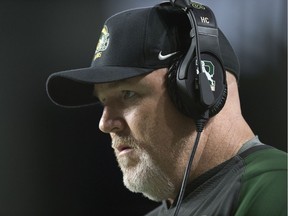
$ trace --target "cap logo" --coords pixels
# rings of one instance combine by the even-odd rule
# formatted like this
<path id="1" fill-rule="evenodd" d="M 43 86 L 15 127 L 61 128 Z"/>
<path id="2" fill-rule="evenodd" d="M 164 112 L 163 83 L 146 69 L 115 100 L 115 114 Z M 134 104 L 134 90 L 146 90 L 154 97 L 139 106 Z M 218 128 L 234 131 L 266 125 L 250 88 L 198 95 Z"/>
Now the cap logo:
<path id="1" fill-rule="evenodd" d="M 202 5 L 202 4 L 195 2 L 190 1 L 190 5 L 196 9 L 200 9 L 205 10 L 205 6 Z"/>
<path id="2" fill-rule="evenodd" d="M 164 55 L 162 55 L 162 51 L 160 51 L 158 55 L 158 59 L 161 60 L 165 60 L 178 53 L 179 52 L 175 52 Z"/>
<path id="3" fill-rule="evenodd" d="M 108 28 L 105 24 L 101 32 L 101 33 L 96 49 L 94 56 L 94 59 L 92 60 L 96 60 L 96 59 L 101 57 L 102 56 L 102 52 L 106 50 L 109 44 L 109 35 Z"/>
<path id="4" fill-rule="evenodd" d="M 210 61 L 205 60 L 201 60 L 201 62 L 202 72 L 205 73 L 208 80 L 210 84 L 210 87 L 212 91 L 215 91 L 216 82 L 213 79 L 215 72 L 215 68 L 214 64 Z M 199 71 L 197 67 L 197 74 L 199 74 Z M 197 59 L 196 61 L 196 65 L 198 65 L 197 63 Z"/>

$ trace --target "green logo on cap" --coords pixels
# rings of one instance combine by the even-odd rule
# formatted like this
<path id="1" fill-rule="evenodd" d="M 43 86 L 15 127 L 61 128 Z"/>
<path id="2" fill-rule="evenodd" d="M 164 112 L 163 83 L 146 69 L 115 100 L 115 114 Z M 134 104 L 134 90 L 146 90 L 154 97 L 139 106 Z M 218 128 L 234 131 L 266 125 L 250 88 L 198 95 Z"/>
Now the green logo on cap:
<path id="1" fill-rule="evenodd" d="M 202 4 L 195 2 L 190 1 L 191 6 L 195 8 L 196 9 L 200 9 L 205 10 L 205 6 L 202 5 Z"/>
<path id="2" fill-rule="evenodd" d="M 94 58 L 93 60 L 97 60 L 96 59 L 101 57 L 102 56 L 102 52 L 106 50 L 109 44 L 109 34 L 108 29 L 106 25 L 105 24 L 101 32 L 101 33 L 96 49 L 95 53 Z"/>

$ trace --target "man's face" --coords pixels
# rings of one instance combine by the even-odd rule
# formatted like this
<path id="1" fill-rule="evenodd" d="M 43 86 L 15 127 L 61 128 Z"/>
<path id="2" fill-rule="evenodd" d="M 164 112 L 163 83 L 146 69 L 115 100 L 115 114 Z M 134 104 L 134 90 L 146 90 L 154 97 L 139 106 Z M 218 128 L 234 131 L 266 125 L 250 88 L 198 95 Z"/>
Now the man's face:
<path id="1" fill-rule="evenodd" d="M 156 201 L 160 201 L 178 193 L 179 188 L 175 188 L 175 184 L 180 184 L 175 176 L 183 174 L 183 170 L 177 169 L 177 165 L 182 156 L 180 153 L 194 130 L 194 124 L 192 120 L 179 112 L 172 103 L 168 95 L 165 83 L 167 69 L 159 69 L 145 76 L 141 76 L 116 82 L 95 85 L 95 94 L 103 104 L 103 111 L 99 126 L 100 130 L 111 135 L 112 144 L 119 166 L 123 173 L 123 180 L 126 187 L 133 192 L 140 192 L 149 198 Z"/>

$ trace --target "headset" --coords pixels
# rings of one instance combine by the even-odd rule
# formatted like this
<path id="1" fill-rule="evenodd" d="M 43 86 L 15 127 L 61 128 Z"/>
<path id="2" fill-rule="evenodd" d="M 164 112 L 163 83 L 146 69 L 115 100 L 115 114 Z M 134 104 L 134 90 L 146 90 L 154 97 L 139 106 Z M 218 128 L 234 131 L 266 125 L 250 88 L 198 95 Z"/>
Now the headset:
<path id="1" fill-rule="evenodd" d="M 227 96 L 227 90 L 226 75 L 221 54 L 218 36 L 218 28 L 215 17 L 211 9 L 205 6 L 195 2 L 189 2 L 189 0 L 169 0 L 173 7 L 181 8 L 187 15 L 189 19 L 191 27 L 190 36 L 191 40 L 189 49 L 181 59 L 171 66 L 168 78 L 168 89 L 172 100 L 181 112 L 190 117 L 200 124 L 197 128 L 200 132 L 203 128 L 201 122 L 205 122 L 210 118 L 218 113 L 224 106 Z"/>
<path id="2" fill-rule="evenodd" d="M 170 0 L 170 4 L 174 7 L 182 9 L 187 14 L 191 27 L 189 34 L 191 39 L 190 46 L 185 55 L 181 57 L 169 68 L 169 74 L 167 78 L 168 91 L 172 101 L 181 112 L 195 120 L 197 134 L 183 178 L 175 209 L 174 216 L 178 215 L 181 206 L 193 160 L 195 155 L 202 131 L 207 121 L 213 116 L 220 112 L 226 102 L 227 94 L 227 90 L 226 75 L 221 54 L 218 32 L 219 32 L 215 17 L 212 11 L 209 7 L 187 0 Z"/>

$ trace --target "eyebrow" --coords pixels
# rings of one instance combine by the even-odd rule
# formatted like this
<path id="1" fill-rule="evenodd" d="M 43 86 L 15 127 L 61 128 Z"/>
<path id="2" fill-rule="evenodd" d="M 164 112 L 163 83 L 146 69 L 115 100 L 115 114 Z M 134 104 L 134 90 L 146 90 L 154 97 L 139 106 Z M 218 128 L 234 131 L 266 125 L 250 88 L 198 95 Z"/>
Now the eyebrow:
<path id="1" fill-rule="evenodd" d="M 116 88 L 120 86 L 121 85 L 134 85 L 135 87 L 135 83 L 134 80 L 130 79 L 123 79 L 125 80 L 120 80 L 112 82 L 106 83 L 98 83 L 94 84 L 94 88 L 93 93 L 94 96 L 98 97 L 97 91 L 96 90 L 95 85 L 99 85 L 103 84 L 107 85 L 108 88 Z M 137 86 L 141 86 L 141 82 L 140 84 L 138 81 Z"/>
<path id="2" fill-rule="evenodd" d="M 128 79 L 123 79 L 125 80 L 120 80 L 109 83 L 105 83 L 109 86 L 107 87 L 117 87 L 124 84 L 124 85 L 127 84 L 125 85 L 130 84 L 134 83 L 132 81 Z"/>

